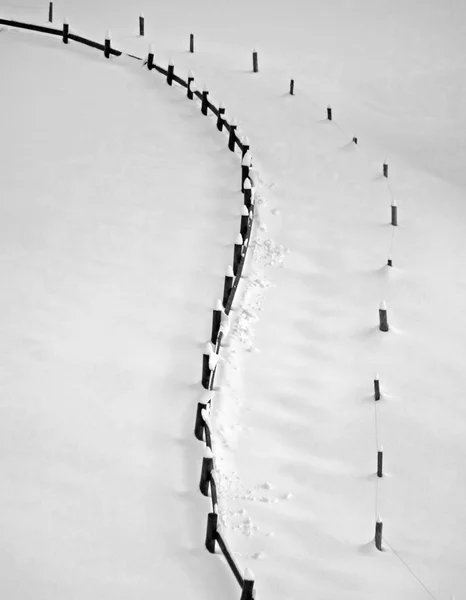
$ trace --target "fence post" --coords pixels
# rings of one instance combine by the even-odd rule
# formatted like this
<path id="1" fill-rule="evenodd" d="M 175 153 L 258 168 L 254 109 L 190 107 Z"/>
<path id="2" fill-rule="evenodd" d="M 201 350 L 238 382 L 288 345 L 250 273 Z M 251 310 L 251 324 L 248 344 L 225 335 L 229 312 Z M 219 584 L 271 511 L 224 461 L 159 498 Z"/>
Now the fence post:
<path id="1" fill-rule="evenodd" d="M 377 372 L 374 379 L 374 395 L 375 401 L 381 400 L 380 399 L 380 388 L 379 375 Z"/>
<path id="2" fill-rule="evenodd" d="M 249 212 L 246 206 L 243 203 L 241 219 L 240 233 L 243 239 L 245 238 L 247 233 L 249 222 Z"/>
<path id="3" fill-rule="evenodd" d="M 218 110 L 217 127 L 218 131 L 222 132 L 223 128 L 224 118 L 225 112 L 225 108 L 223 102 L 220 102 Z"/>
<path id="4" fill-rule="evenodd" d="M 390 254 L 387 261 L 387 265 L 391 267 L 393 266 L 392 259 L 391 255 Z"/>
<path id="5" fill-rule="evenodd" d="M 218 519 L 218 515 L 217 510 L 215 505 L 214 512 L 208 513 L 207 520 L 207 524 L 206 539 L 205 543 L 207 550 L 211 553 L 215 553 L 215 544 L 217 533 Z"/>
<path id="6" fill-rule="evenodd" d="M 111 35 L 110 30 L 107 30 L 104 42 L 104 55 L 106 59 L 110 58 L 111 42 Z"/>
<path id="7" fill-rule="evenodd" d="M 357 145 L 358 143 L 358 139 L 357 137 L 353 137 L 353 143 Z"/>
<path id="8" fill-rule="evenodd" d="M 49 23 L 52 23 L 53 21 L 53 2 L 49 2 L 49 6 L 48 19 Z"/>
<path id="9" fill-rule="evenodd" d="M 192 32 L 190 35 L 190 53 L 194 53 L 194 35 Z"/>
<path id="10" fill-rule="evenodd" d="M 192 70 L 190 70 L 188 74 L 187 87 L 187 95 L 188 99 L 192 100 L 193 98 L 193 91 L 192 87 L 194 84 L 194 74 Z"/>
<path id="11" fill-rule="evenodd" d="M 247 207 L 248 211 L 251 207 L 252 203 L 252 186 L 251 181 L 249 178 L 245 180 L 244 185 L 244 205 Z"/>
<path id="12" fill-rule="evenodd" d="M 250 142 L 248 137 L 246 135 L 242 140 L 242 144 L 243 148 L 242 153 L 243 159 L 245 155 L 250 149 Z"/>
<path id="13" fill-rule="evenodd" d="M 206 116 L 208 115 L 208 95 L 209 93 L 206 85 L 205 84 L 203 90 L 202 95 L 201 113 Z"/>
<path id="14" fill-rule="evenodd" d="M 290 82 L 290 89 L 289 91 L 290 95 L 294 95 L 294 79 L 291 79 Z"/>
<path id="15" fill-rule="evenodd" d="M 258 54 L 256 50 L 257 49 L 253 49 L 253 54 L 252 52 L 253 60 L 253 72 L 256 73 L 259 71 L 258 62 Z"/>
<path id="16" fill-rule="evenodd" d="M 202 368 L 202 385 L 205 389 L 209 389 L 210 377 L 211 372 L 209 363 L 211 354 L 213 351 L 210 343 L 208 343 L 205 348 L 203 355 Z"/>
<path id="17" fill-rule="evenodd" d="M 172 59 L 171 58 L 168 65 L 167 76 L 167 84 L 171 86 L 172 86 L 173 81 L 174 69 L 174 64 Z"/>
<path id="18" fill-rule="evenodd" d="M 330 105 L 327 108 L 327 119 L 330 121 L 332 121 L 332 109 Z"/>
<path id="19" fill-rule="evenodd" d="M 235 149 L 236 138 L 236 134 L 237 124 L 236 119 L 233 119 L 230 125 L 229 139 L 228 143 L 228 147 L 233 153 Z"/>
<path id="20" fill-rule="evenodd" d="M 149 44 L 149 49 L 148 53 L 147 64 L 148 70 L 151 70 L 153 68 L 154 64 L 154 52 L 152 44 L 150 46 Z"/>
<path id="21" fill-rule="evenodd" d="M 253 572 L 248 568 L 246 568 L 244 574 L 242 592 L 240 600 L 253 600 L 254 596 L 254 586 L 255 578 Z"/>
<path id="22" fill-rule="evenodd" d="M 378 516 L 376 522 L 375 538 L 375 542 L 376 548 L 380 551 L 382 551 L 382 541 L 383 523 L 380 517 L 381 516 Z"/>
<path id="23" fill-rule="evenodd" d="M 377 477 L 382 478 L 383 476 L 383 446 L 380 446 L 377 453 Z"/>
<path id="24" fill-rule="evenodd" d="M 386 161 L 383 164 L 383 176 L 386 178 L 388 178 L 388 165 Z"/>
<path id="25" fill-rule="evenodd" d="M 68 44 L 69 42 L 69 22 L 67 18 L 65 18 L 63 24 L 63 43 Z"/>
<path id="26" fill-rule="evenodd" d="M 244 193 L 244 184 L 246 180 L 249 176 L 249 172 L 251 164 L 251 155 L 249 151 L 244 155 L 244 156 L 242 160 L 241 167 L 241 192 Z"/>
<path id="27" fill-rule="evenodd" d="M 397 206 L 395 198 L 393 198 L 391 205 L 391 224 L 392 226 L 396 226 L 398 225 L 397 218 Z"/>
<path id="28" fill-rule="evenodd" d="M 243 239 L 240 233 L 238 236 L 235 242 L 234 249 L 233 268 L 233 272 L 235 276 L 237 275 L 240 262 L 242 257 Z"/>
<path id="29" fill-rule="evenodd" d="M 211 340 L 212 344 L 216 344 L 221 323 L 221 317 L 223 310 L 222 304 L 220 300 L 217 300 L 215 307 L 213 311 L 212 325 Z"/>
<path id="30" fill-rule="evenodd" d="M 205 410 L 207 405 L 202 402 L 198 402 L 196 412 L 196 417 L 195 421 L 194 434 L 196 438 L 200 441 L 204 441 L 204 420 L 202 416 L 202 411 Z"/>
<path id="31" fill-rule="evenodd" d="M 385 301 L 382 301 L 379 308 L 379 329 L 384 332 L 387 332 L 389 329 L 387 311 L 387 309 Z"/>
<path id="32" fill-rule="evenodd" d="M 227 302 L 231 292 L 233 286 L 234 274 L 232 266 L 228 266 L 227 271 L 225 277 L 224 285 L 223 302 L 223 306 L 226 307 Z"/>
<path id="33" fill-rule="evenodd" d="M 213 454 L 211 449 L 207 445 L 204 450 L 204 454 L 202 463 L 200 483 L 199 485 L 201 493 L 205 496 L 208 496 L 209 489 L 210 485 L 210 481 L 211 473 L 213 470 Z"/>
<path id="34" fill-rule="evenodd" d="M 145 34 L 145 29 L 144 16 L 142 13 L 139 17 L 139 34 L 140 36 L 144 36 Z"/>

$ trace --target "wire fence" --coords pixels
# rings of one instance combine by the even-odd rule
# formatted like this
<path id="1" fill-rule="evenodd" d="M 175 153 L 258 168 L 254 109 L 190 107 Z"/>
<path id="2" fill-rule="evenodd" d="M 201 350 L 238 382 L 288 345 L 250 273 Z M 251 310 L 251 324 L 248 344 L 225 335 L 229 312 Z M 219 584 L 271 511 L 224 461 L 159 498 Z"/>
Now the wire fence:
<path id="1" fill-rule="evenodd" d="M 170 63 L 166 69 L 155 63 L 154 55 L 150 53 L 144 58 L 125 53 L 112 47 L 110 35 L 107 34 L 103 44 L 70 32 L 69 25 L 66 21 L 61 29 L 0 18 L 0 25 L 62 37 L 63 42 L 67 44 L 71 41 L 102 51 L 107 58 L 123 56 L 142 61 L 149 71 L 153 70 L 167 78 L 167 83 L 172 86 L 174 82 L 188 91 L 187 96 L 189 100 L 200 99 L 202 114 L 208 116 L 211 112 L 216 118 L 216 126 L 220 132 L 225 131 L 228 135 L 228 148 L 233 152 L 238 152 L 241 158 L 242 192 L 247 213 L 246 231 L 243 226 L 243 218 L 240 229 L 244 235 L 239 235 L 240 240 L 235 243 L 233 277 L 226 294 L 224 289 L 224 304 L 219 311 L 220 324 L 223 316 L 228 319 L 238 288 L 247 256 L 254 218 L 254 189 L 252 180 L 251 163 L 248 141 L 241 141 L 237 134 L 237 125 L 233 120 L 230 124 L 224 115 L 224 108 L 215 106 L 208 98 L 208 90 L 198 91 L 194 83 L 194 77 L 189 76 L 187 81 L 174 72 L 174 66 Z M 243 573 L 233 556 L 224 534 L 218 525 L 218 502 L 217 483 L 215 479 L 212 440 L 212 430 L 209 417 L 211 401 L 211 397 L 207 402 L 198 404 L 196 416 L 195 436 L 205 443 L 206 453 L 203 460 L 200 487 L 205 495 L 211 494 L 212 510 L 208 515 L 206 539 L 206 547 L 210 552 L 215 553 L 217 545 L 223 555 L 242 591 L 240 600 L 252 600 L 255 596 L 254 577 L 248 568 Z M 207 355 L 207 360 L 202 363 L 206 371 L 203 375 L 204 387 L 213 394 L 215 377 L 217 369 L 217 361 L 213 357 L 219 355 L 226 330 L 219 326 L 217 331 L 212 333 L 212 341 L 215 345 Z"/>

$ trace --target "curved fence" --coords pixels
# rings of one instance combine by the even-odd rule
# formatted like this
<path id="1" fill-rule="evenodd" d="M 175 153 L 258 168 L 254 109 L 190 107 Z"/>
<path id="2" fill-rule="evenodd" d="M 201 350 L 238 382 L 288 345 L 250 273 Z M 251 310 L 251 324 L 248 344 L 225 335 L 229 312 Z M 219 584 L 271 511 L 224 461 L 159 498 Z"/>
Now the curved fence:
<path id="1" fill-rule="evenodd" d="M 210 409 L 214 394 L 214 384 L 222 342 L 228 333 L 229 325 L 229 316 L 238 288 L 247 255 L 254 217 L 254 190 L 251 171 L 251 158 L 247 137 L 241 141 L 237 134 L 237 125 L 234 120 L 229 123 L 225 117 L 225 108 L 221 105 L 217 108 L 209 99 L 209 93 L 207 89 L 200 91 L 195 87 L 194 76 L 190 73 L 186 81 L 174 73 L 174 66 L 171 62 L 165 69 L 155 63 L 154 55 L 151 51 L 145 59 L 111 48 L 110 34 L 106 36 L 103 44 L 72 33 L 66 20 L 61 29 L 0 18 L 0 25 L 43 33 L 62 37 L 63 42 L 67 44 L 72 41 L 103 51 L 106 57 L 123 55 L 143 62 L 149 70 L 154 70 L 166 77 L 167 83 L 172 86 L 174 82 L 187 90 L 187 97 L 190 101 L 198 98 L 201 102 L 201 113 L 207 117 L 210 111 L 215 116 L 217 129 L 228 133 L 228 149 L 233 152 L 239 150 L 241 161 L 241 189 L 244 199 L 244 203 L 238 237 L 234 246 L 232 267 L 228 267 L 224 282 L 223 301 L 217 305 L 213 312 L 211 339 L 204 352 L 202 360 L 202 385 L 205 391 L 197 406 L 194 431 L 196 438 L 205 444 L 205 448 L 200 477 L 200 489 L 203 494 L 211 497 L 212 511 L 208 513 L 205 545 L 209 552 L 215 553 L 217 545 L 225 558 L 241 589 L 241 600 L 251 600 L 255 597 L 254 576 L 248 568 L 243 573 L 234 558 L 218 522 L 218 500 L 214 458 L 212 443 L 212 428 L 210 420 Z"/>

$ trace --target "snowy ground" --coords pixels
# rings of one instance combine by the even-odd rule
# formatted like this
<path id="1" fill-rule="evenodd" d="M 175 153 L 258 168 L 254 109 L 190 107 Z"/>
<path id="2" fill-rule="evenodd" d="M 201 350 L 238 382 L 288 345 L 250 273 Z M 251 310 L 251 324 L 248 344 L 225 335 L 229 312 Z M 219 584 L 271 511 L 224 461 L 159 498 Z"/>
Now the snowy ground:
<path id="1" fill-rule="evenodd" d="M 222 482 L 222 520 L 241 564 L 254 568 L 261 598 L 375 599 L 465 598 L 466 578 L 464 567 L 466 522 L 464 477 L 466 416 L 462 395 L 466 382 L 464 371 L 465 299 L 465 147 L 464 4 L 451 0 L 442 3 L 409 1 L 293 2 L 280 4 L 240 2 L 226 10 L 217 3 L 174 1 L 161 7 L 143 1 L 148 39 L 137 39 L 137 16 L 132 3 L 83 0 L 56 5 L 57 19 L 67 15 L 77 31 L 102 39 L 107 26 L 112 29 L 115 45 L 144 55 L 151 40 L 163 65 L 173 56 L 176 69 L 194 68 L 201 84 L 207 82 L 215 100 L 222 99 L 251 140 L 254 159 L 262 178 L 258 191 L 258 238 L 226 356 L 216 407 L 218 467 Z M 0 6 L 3 14 L 39 21 L 44 11 L 40 2 L 25 8 Z M 376 552 L 371 541 L 377 512 L 384 518 L 385 553 Z M 376 329 L 380 301 L 387 300 L 391 331 L 385 335 Z M 377 445 L 384 444 L 386 477 L 378 483 L 374 476 Z M 375 410 L 371 389 L 375 371 L 380 374 L 383 397 Z M 399 226 L 396 230 L 388 224 L 393 196 L 399 205 Z M 251 47 L 258 47 L 261 73 L 251 75 Z M 195 116 L 191 122 L 217 144 L 215 132 Z M 182 368 L 196 376 L 199 361 L 190 358 Z M 186 53 L 190 32 L 196 33 L 196 54 Z M 290 76 L 296 78 L 296 97 L 287 96 Z M 193 321 L 196 328 L 208 322 L 205 310 Z M 380 176 L 384 159 L 389 162 L 389 181 Z M 325 121 L 327 103 L 334 108 L 334 122 Z M 215 572 L 208 555 L 201 567 Z M 221 149 L 214 160 L 230 160 Z M 394 268 L 384 266 L 391 251 Z M 357 148 L 350 143 L 353 136 L 360 138 Z M 189 110 L 180 98 L 179 111 Z M 220 275 L 211 290 L 219 290 Z"/>

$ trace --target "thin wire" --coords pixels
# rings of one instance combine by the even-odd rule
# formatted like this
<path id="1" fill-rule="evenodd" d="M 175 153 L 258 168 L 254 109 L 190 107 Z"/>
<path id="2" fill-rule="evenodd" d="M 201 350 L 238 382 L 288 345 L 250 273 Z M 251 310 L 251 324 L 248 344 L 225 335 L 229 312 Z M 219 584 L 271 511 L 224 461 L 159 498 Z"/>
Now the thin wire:
<path id="1" fill-rule="evenodd" d="M 426 586 L 414 572 L 409 566 L 402 558 L 394 549 L 386 539 L 384 536 L 383 538 L 384 541 L 394 554 L 407 569 L 430 596 L 432 598 L 435 600 L 439 600 L 438 599 Z"/>

